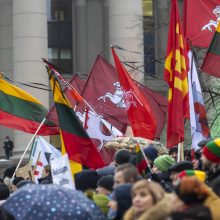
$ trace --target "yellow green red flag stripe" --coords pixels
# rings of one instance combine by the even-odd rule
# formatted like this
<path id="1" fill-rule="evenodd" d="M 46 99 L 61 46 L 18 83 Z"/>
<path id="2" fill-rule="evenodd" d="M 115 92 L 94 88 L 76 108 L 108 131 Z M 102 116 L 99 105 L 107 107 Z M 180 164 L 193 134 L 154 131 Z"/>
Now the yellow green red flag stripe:
<path id="1" fill-rule="evenodd" d="M 105 165 L 102 159 L 95 146 L 91 140 L 77 117 L 70 104 L 64 95 L 62 91 L 61 87 L 53 70 L 49 69 L 48 73 L 49 73 L 51 87 L 53 91 L 54 101 L 57 113 L 60 126 L 60 133 L 63 144 L 70 160 L 77 162 L 89 168 L 99 168 Z"/>
<path id="2" fill-rule="evenodd" d="M 10 128 L 20 130 L 24 132 L 31 133 L 35 133 L 38 128 L 40 124 L 47 115 L 48 111 L 40 102 L 40 101 L 35 98 L 31 95 L 23 90 L 9 83 L 3 79 L 3 75 L 0 78 L 0 124 Z M 59 134 L 59 128 L 52 123 L 47 121 L 41 128 L 38 133 L 40 135 L 48 135 Z"/>

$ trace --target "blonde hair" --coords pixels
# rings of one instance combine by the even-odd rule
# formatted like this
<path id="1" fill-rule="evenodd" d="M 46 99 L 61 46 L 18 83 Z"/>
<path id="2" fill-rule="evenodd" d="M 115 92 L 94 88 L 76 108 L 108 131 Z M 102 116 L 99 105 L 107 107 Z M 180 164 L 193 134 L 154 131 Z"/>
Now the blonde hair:
<path id="1" fill-rule="evenodd" d="M 148 191 L 152 198 L 153 202 L 153 204 L 155 204 L 161 200 L 164 196 L 165 195 L 165 191 L 163 189 L 158 183 L 150 181 L 144 180 L 139 180 L 133 185 L 132 190 L 132 199 L 137 191 L 141 189 L 146 189 Z"/>

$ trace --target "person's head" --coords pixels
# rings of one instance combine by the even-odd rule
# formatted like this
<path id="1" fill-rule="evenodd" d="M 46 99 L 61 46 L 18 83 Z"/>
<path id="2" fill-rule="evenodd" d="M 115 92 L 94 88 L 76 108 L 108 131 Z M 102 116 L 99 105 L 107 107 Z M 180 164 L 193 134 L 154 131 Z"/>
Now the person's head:
<path id="1" fill-rule="evenodd" d="M 158 152 L 156 148 L 154 146 L 150 145 L 149 146 L 143 149 L 144 153 L 148 160 L 148 161 L 152 168 L 153 165 L 153 161 L 158 157 Z"/>
<path id="2" fill-rule="evenodd" d="M 168 172 L 168 168 L 175 164 L 175 160 L 171 157 L 168 155 L 164 155 L 160 156 L 154 160 L 154 164 L 153 169 L 152 168 L 153 173 L 160 173 L 160 172 L 164 173 Z"/>
<path id="3" fill-rule="evenodd" d="M 0 184 L 0 202 L 1 200 L 5 200 L 10 196 L 10 192 L 9 189 L 5 184 L 1 183 Z"/>
<path id="4" fill-rule="evenodd" d="M 127 150 L 125 149 L 121 149 L 117 151 L 114 156 L 114 161 L 116 166 L 121 165 L 127 163 L 129 163 L 130 159 L 130 152 Z"/>
<path id="5" fill-rule="evenodd" d="M 197 170 L 197 169 L 201 170 L 202 168 L 201 153 L 202 155 L 201 150 L 202 149 L 199 149 L 195 151 L 194 154 L 194 159 L 192 160 L 193 168 L 193 169 Z"/>
<path id="6" fill-rule="evenodd" d="M 182 161 L 180 162 L 179 162 L 169 167 L 168 170 L 170 174 L 170 179 L 172 180 L 173 184 L 176 184 L 176 182 L 178 179 L 178 174 L 183 171 L 186 170 L 192 170 L 193 168 L 193 166 L 191 162 L 189 161 Z"/>
<path id="7" fill-rule="evenodd" d="M 7 137 L 6 135 L 5 139 L 6 141 L 10 140 L 8 135 Z"/>
<path id="8" fill-rule="evenodd" d="M 45 177 L 49 175 L 51 175 L 51 166 L 50 165 L 46 165 L 45 167 L 44 165 L 44 170 L 42 175 L 44 176 L 42 177 Z"/>
<path id="9" fill-rule="evenodd" d="M 203 147 L 201 161 L 202 159 L 203 169 L 206 170 L 211 170 L 214 168 L 212 167 L 219 166 L 220 164 L 220 138 L 216 138 L 216 139 L 210 141 Z"/>
<path id="10" fill-rule="evenodd" d="M 178 152 L 178 148 L 179 147 L 175 146 L 170 148 L 168 153 L 170 157 L 171 156 L 176 162 L 177 160 Z"/>
<path id="11" fill-rule="evenodd" d="M 161 186 L 158 184 L 154 182 L 145 180 L 140 180 L 135 183 L 132 188 L 132 205 L 134 210 L 136 214 L 140 214 L 142 213 L 154 205 L 163 198 L 165 193 Z"/>
<path id="12" fill-rule="evenodd" d="M 121 165 L 116 168 L 114 176 L 114 188 L 122 184 L 129 183 L 133 183 L 139 180 L 139 175 L 135 166 L 131 164 L 127 163 L 122 165 Z"/>
<path id="13" fill-rule="evenodd" d="M 196 170 L 185 170 L 181 172 L 180 172 L 177 177 L 179 180 L 180 180 L 185 177 L 188 176 L 195 176 L 199 181 L 204 182 L 205 182 L 206 177 L 206 173 L 204 171 Z"/>
<path id="14" fill-rule="evenodd" d="M 106 175 L 108 176 L 104 176 L 99 179 L 97 183 L 96 193 L 97 192 L 99 194 L 103 194 L 109 196 L 111 193 L 113 189 L 114 181 L 114 177 L 111 175 Z"/>
<path id="15" fill-rule="evenodd" d="M 108 205 L 109 206 L 108 219 L 120 220 L 122 219 L 124 214 L 130 207 L 132 203 L 131 195 L 131 191 L 132 185 L 130 184 L 124 184 L 117 186 L 112 193 L 111 198 Z"/>
<path id="16" fill-rule="evenodd" d="M 180 182 L 177 186 L 176 189 L 176 193 L 181 200 L 186 204 L 188 205 L 200 203 L 203 203 L 206 198 L 208 197 L 209 193 L 209 189 L 207 185 L 201 181 L 195 176 L 186 176 L 182 178 Z"/>
<path id="17" fill-rule="evenodd" d="M 25 179 L 22 177 L 15 177 L 12 182 L 12 191 L 15 191 L 17 188 L 17 184 Z"/>

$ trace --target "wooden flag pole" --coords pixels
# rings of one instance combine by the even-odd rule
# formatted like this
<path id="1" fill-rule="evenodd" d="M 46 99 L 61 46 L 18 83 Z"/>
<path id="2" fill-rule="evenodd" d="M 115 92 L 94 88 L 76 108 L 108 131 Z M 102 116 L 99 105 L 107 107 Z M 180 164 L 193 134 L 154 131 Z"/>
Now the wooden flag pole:
<path id="1" fill-rule="evenodd" d="M 182 142 L 178 144 L 178 157 L 177 162 L 180 162 L 184 160 L 184 151 L 183 142 Z"/>
<path id="2" fill-rule="evenodd" d="M 46 120 L 46 118 L 44 118 L 38 128 L 35 133 L 32 137 L 25 150 L 22 156 L 21 157 L 20 161 L 19 161 L 13 174 L 12 179 L 13 179 L 16 173 L 16 172 L 18 169 L 27 151 L 33 141 L 37 134 L 40 129 L 43 125 Z"/>

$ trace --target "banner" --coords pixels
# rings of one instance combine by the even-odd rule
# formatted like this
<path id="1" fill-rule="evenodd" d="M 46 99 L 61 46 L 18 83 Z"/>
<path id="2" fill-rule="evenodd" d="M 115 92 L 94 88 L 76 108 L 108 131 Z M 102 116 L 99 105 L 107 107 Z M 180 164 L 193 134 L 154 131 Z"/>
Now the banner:
<path id="1" fill-rule="evenodd" d="M 53 183 L 62 187 L 68 188 L 71 189 L 75 189 L 75 186 L 70 168 L 69 159 L 67 154 L 65 154 L 65 155 L 59 158 L 58 158 L 51 160 L 51 170 L 53 181 Z"/>
<path id="2" fill-rule="evenodd" d="M 184 33 L 185 37 L 189 39 L 191 42 L 193 46 L 202 47 L 208 47 L 215 32 L 215 30 L 217 26 L 218 21 L 220 21 L 220 4 L 219 0 L 185 0 L 184 3 Z"/>

